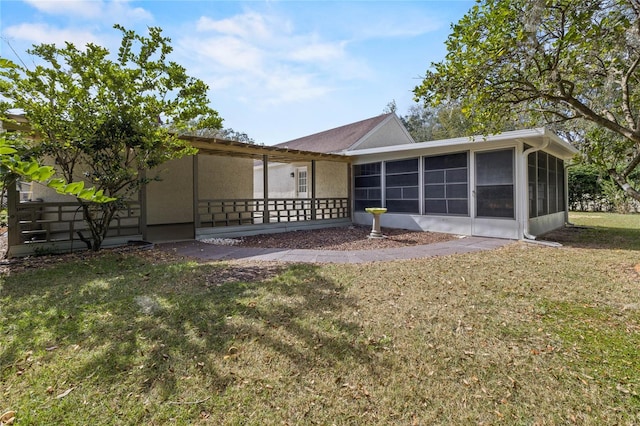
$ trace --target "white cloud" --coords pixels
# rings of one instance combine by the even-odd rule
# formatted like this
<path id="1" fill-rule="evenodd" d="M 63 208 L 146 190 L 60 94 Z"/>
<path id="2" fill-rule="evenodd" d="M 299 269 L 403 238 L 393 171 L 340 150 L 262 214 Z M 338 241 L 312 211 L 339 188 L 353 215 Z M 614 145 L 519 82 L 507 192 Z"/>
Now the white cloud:
<path id="1" fill-rule="evenodd" d="M 345 49 L 346 42 L 326 43 L 319 42 L 310 44 L 300 43 L 302 45 L 294 46 L 292 50 L 288 56 L 292 59 L 301 62 L 324 61 L 329 61 L 339 59 L 345 57 Z"/>
<path id="2" fill-rule="evenodd" d="M 196 30 L 202 32 L 214 32 L 239 37 L 245 39 L 267 41 L 273 38 L 273 32 L 280 24 L 273 19 L 254 12 L 247 12 L 247 13 L 229 18 L 216 21 L 208 17 L 202 17 L 197 21 Z M 288 25 L 284 22 L 285 29 Z"/>
<path id="3" fill-rule="evenodd" d="M 189 50 L 195 50 L 200 60 L 214 61 L 211 67 L 221 68 L 233 72 L 240 70 L 252 71 L 261 67 L 263 58 L 263 51 L 257 47 L 241 39 L 227 36 L 204 38 L 186 38 L 181 42 L 182 46 L 188 46 Z"/>
<path id="4" fill-rule="evenodd" d="M 132 22 L 144 20 L 152 20 L 152 15 L 146 10 L 139 7 L 131 7 L 128 0 L 23 0 L 28 4 L 40 11 L 47 14 L 81 18 L 112 22 Z"/>
<path id="5" fill-rule="evenodd" d="M 40 11 L 48 14 L 61 15 L 70 15 L 79 16 L 87 18 L 95 18 L 100 16 L 103 4 L 101 1 L 71 0 L 60 0 L 56 1 L 48 0 L 23 0 L 28 4 Z"/>
<path id="6" fill-rule="evenodd" d="M 370 73 L 366 65 L 348 55 L 346 41 L 326 39 L 313 32 L 297 32 L 289 20 L 275 14 L 260 14 L 254 11 L 247 12 L 219 20 L 204 16 L 198 19 L 196 25 L 197 36 L 189 35 L 176 40 L 184 57 L 196 62 L 200 77 L 209 83 L 214 90 L 235 90 L 239 93 L 238 98 L 263 105 L 272 105 L 318 99 L 333 91 L 345 81 L 363 77 Z"/>
<path id="7" fill-rule="evenodd" d="M 66 41 L 73 43 L 76 47 L 80 48 L 84 47 L 87 43 L 92 43 L 101 44 L 99 37 L 89 31 L 68 29 L 58 29 L 46 24 L 36 24 L 25 23 L 9 27 L 4 30 L 3 35 L 15 39 L 33 44 L 50 43 L 55 44 L 59 47 L 63 47 Z"/>

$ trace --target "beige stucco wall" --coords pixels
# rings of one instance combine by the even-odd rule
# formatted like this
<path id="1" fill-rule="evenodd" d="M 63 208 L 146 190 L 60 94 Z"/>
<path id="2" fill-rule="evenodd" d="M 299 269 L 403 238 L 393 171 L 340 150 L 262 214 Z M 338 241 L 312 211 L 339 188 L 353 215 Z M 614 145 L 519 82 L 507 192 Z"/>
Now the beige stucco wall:
<path id="1" fill-rule="evenodd" d="M 34 201 L 41 200 L 45 202 L 76 202 L 76 198 L 72 196 L 57 193 L 55 190 L 37 182 L 22 184 L 22 188 L 25 192 L 24 196 L 29 198 Z M 55 177 L 60 179 L 62 176 L 59 167 L 55 165 L 53 158 L 47 156 L 39 162 L 43 165 L 53 166 L 57 170 Z M 80 173 L 76 173 L 73 180 L 75 182 L 84 181 L 87 188 L 92 186 L 90 182 Z M 82 170 L 82 167 L 78 166 L 77 165 L 76 170 Z"/>
<path id="2" fill-rule="evenodd" d="M 150 182 L 147 186 L 147 221 L 148 225 L 193 222 L 193 156 L 188 156 L 180 159 L 172 160 L 148 172 L 146 176 L 151 177 L 157 174 L 161 180 Z"/>
<path id="3" fill-rule="evenodd" d="M 320 161 L 316 163 L 316 198 L 327 198 L 340 197 L 344 198 L 348 196 L 348 164 L 342 163 Z"/>
<path id="4" fill-rule="evenodd" d="M 312 172 L 310 162 L 298 162 L 294 163 L 269 163 L 269 198 L 299 198 L 296 192 L 297 176 L 297 169 L 301 167 L 306 167 L 308 174 L 308 193 L 307 198 L 311 198 Z M 348 197 L 348 168 L 347 164 L 334 162 L 322 161 L 316 162 L 316 198 Z M 261 163 L 254 168 L 254 198 L 263 198 L 263 169 Z M 294 178 L 291 177 L 291 173 L 294 173 Z"/>
<path id="5" fill-rule="evenodd" d="M 199 199 L 248 199 L 253 198 L 253 160 L 249 159 L 229 157 L 222 157 L 207 155 L 198 155 L 198 172 L 199 176 L 198 183 Z"/>
<path id="6" fill-rule="evenodd" d="M 385 123 L 360 143 L 360 144 L 353 148 L 355 150 L 388 146 L 410 144 L 415 142 L 404 129 L 397 119 L 391 119 Z"/>

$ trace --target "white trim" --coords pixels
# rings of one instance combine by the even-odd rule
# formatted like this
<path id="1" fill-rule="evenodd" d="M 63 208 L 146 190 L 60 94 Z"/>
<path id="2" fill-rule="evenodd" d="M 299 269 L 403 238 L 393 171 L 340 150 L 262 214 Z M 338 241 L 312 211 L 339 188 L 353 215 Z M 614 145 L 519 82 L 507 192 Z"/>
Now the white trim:
<path id="1" fill-rule="evenodd" d="M 553 132 L 545 128 L 536 128 L 532 129 L 519 130 L 484 136 L 480 135 L 474 136 L 432 141 L 365 149 L 343 152 L 343 155 L 351 157 L 359 157 L 372 156 L 378 154 L 386 154 L 421 155 L 419 154 L 410 154 L 411 151 L 434 150 L 438 148 L 443 148 L 461 150 L 472 149 L 471 145 L 475 146 L 489 144 L 494 144 L 498 142 L 513 142 L 519 140 L 533 146 L 543 146 L 545 138 L 549 138 L 554 145 L 562 151 L 564 155 L 556 155 L 563 159 L 567 159 L 572 157 L 579 152 L 577 149 L 559 137 Z"/>
<path id="2" fill-rule="evenodd" d="M 366 134 L 359 139 L 353 144 L 344 150 L 339 153 L 346 154 L 350 151 L 358 149 L 356 148 L 366 142 L 366 140 L 381 128 L 391 121 L 394 121 L 402 131 L 407 138 L 411 144 L 416 144 L 415 140 L 413 139 L 408 131 L 399 119 L 395 113 L 391 113 L 391 114 Z M 365 151 L 368 149 L 358 150 L 361 151 Z M 397 145 L 391 145 L 394 146 L 399 146 Z"/>

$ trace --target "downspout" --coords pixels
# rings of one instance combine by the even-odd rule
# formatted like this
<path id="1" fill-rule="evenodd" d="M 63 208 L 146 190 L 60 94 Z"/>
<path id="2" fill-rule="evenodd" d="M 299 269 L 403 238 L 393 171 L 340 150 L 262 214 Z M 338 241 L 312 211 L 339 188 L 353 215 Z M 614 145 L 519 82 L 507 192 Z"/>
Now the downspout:
<path id="1" fill-rule="evenodd" d="M 529 185 L 528 178 L 528 155 L 535 152 L 542 150 L 548 147 L 550 143 L 550 138 L 546 137 L 545 136 L 543 144 L 539 147 L 530 147 L 522 153 L 523 163 L 521 175 L 521 182 L 527 182 L 527 191 L 523 191 L 523 195 L 521 199 L 522 212 L 521 216 L 523 227 L 523 239 L 535 240 L 536 236 L 529 234 L 529 220 L 528 213 L 529 209 L 528 200 L 529 195 L 528 190 Z"/>

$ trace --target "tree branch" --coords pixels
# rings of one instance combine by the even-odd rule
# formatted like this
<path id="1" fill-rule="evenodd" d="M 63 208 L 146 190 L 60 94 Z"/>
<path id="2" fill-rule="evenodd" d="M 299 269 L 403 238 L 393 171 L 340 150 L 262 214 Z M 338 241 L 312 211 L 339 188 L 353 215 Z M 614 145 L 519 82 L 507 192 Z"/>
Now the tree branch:
<path id="1" fill-rule="evenodd" d="M 622 104 L 621 106 L 628 126 L 635 132 L 638 130 L 637 124 L 635 120 L 631 111 L 630 100 L 631 96 L 630 95 L 629 82 L 630 78 L 634 73 L 640 63 L 640 55 L 634 61 L 622 78 L 621 82 L 622 96 Z"/>

